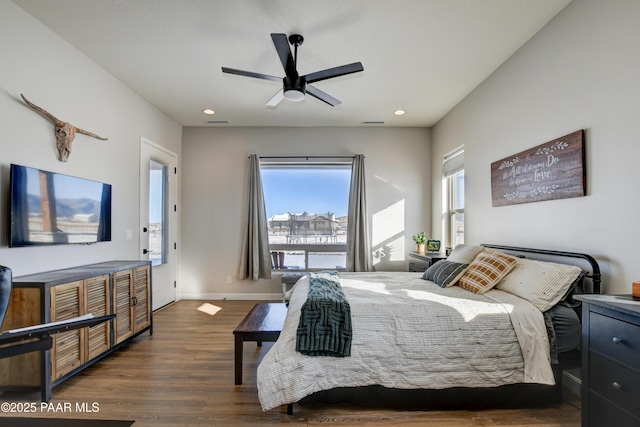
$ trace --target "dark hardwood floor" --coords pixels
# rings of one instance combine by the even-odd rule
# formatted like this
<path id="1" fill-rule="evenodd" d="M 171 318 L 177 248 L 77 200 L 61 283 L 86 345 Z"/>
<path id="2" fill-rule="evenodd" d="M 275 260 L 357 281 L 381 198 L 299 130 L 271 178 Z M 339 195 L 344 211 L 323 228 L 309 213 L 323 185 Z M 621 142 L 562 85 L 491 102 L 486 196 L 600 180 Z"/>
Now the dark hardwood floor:
<path id="1" fill-rule="evenodd" d="M 184 300 L 164 308 L 154 313 L 154 333 L 142 335 L 129 345 L 54 388 L 52 404 L 62 407 L 69 401 L 74 410 L 69 412 L 48 412 L 39 410 L 34 413 L 20 414 L 0 412 L 0 425 L 4 425 L 2 418 L 8 416 L 73 418 L 119 420 L 135 420 L 134 427 L 153 426 L 248 426 L 277 424 L 306 425 L 326 424 L 334 426 L 351 425 L 400 426 L 580 426 L 579 400 L 575 398 L 560 405 L 544 408 L 474 411 L 398 411 L 342 405 L 294 405 L 294 416 L 287 415 L 285 407 L 265 412 L 260 409 L 256 386 L 256 367 L 273 344 L 265 342 L 261 348 L 251 341 L 244 344 L 244 372 L 242 385 L 234 385 L 234 343 L 233 330 L 255 303 L 251 301 L 208 301 L 221 309 L 216 315 L 210 315 L 197 310 L 205 301 Z M 39 393 L 0 393 L 0 402 L 36 402 L 40 409 Z M 75 411 L 76 405 L 83 405 L 99 409 L 95 412 Z"/>

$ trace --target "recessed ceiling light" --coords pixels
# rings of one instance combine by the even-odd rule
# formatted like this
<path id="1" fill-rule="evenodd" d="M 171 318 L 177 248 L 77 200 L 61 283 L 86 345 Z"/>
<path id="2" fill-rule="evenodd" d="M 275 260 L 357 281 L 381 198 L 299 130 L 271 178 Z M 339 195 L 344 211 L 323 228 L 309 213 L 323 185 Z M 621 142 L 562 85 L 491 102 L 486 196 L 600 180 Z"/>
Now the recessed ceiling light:
<path id="1" fill-rule="evenodd" d="M 215 112 L 213 110 L 209 109 L 204 109 L 203 112 L 204 114 L 211 115 L 215 114 Z"/>
<path id="2" fill-rule="evenodd" d="M 405 110 L 399 109 L 395 111 L 394 114 L 398 116 L 404 115 L 406 113 Z"/>

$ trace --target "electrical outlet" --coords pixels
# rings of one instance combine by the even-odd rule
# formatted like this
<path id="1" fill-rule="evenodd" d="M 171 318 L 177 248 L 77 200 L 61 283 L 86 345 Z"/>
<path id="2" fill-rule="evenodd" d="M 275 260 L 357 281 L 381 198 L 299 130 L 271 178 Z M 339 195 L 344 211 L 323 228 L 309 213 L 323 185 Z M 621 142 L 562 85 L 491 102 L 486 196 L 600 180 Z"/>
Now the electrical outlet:
<path id="1" fill-rule="evenodd" d="M 233 282 L 232 277 L 233 276 L 227 276 L 227 280 L 226 278 L 227 284 L 231 284 Z"/>
<path id="2" fill-rule="evenodd" d="M 132 240 L 133 238 L 133 233 L 131 229 L 127 229 L 125 233 L 125 239 L 128 240 Z"/>

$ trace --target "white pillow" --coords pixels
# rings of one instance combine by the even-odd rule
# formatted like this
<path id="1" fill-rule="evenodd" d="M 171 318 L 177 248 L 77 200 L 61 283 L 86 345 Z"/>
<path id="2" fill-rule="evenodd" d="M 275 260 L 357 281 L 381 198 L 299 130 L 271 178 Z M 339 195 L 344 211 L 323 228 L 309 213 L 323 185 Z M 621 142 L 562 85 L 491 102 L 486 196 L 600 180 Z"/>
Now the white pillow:
<path id="1" fill-rule="evenodd" d="M 447 258 L 447 262 L 448 261 L 465 264 L 471 264 L 478 254 L 482 252 L 485 248 L 482 246 L 467 245 L 463 244 L 458 244 L 460 245 L 455 246 L 451 253 Z"/>
<path id="2" fill-rule="evenodd" d="M 513 294 L 529 301 L 542 312 L 546 311 L 558 303 L 581 272 L 580 267 L 523 258 L 518 258 L 516 266 L 496 285 L 496 288 Z"/>

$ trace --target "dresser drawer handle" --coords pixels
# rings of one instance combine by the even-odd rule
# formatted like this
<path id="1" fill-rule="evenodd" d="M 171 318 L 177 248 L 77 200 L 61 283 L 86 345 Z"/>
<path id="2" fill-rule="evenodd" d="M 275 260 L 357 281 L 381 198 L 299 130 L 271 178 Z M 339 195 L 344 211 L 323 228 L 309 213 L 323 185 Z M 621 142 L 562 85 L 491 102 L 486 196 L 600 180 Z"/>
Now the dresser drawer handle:
<path id="1" fill-rule="evenodd" d="M 617 382 L 613 382 L 612 386 L 613 386 L 614 389 L 619 390 L 622 388 L 622 385 Z"/>
<path id="2" fill-rule="evenodd" d="M 619 338 L 614 336 L 612 340 L 613 343 L 616 344 L 620 344 L 622 341 L 623 340 Z"/>

